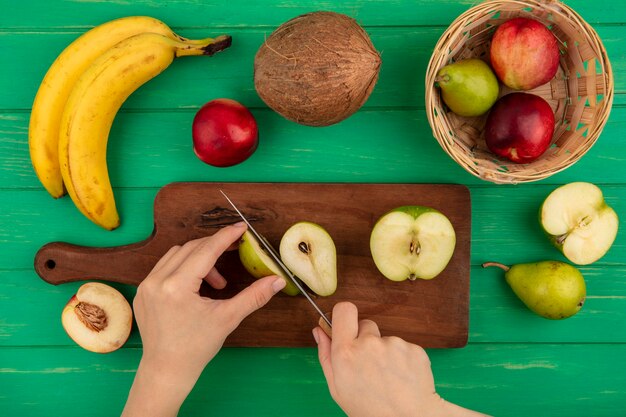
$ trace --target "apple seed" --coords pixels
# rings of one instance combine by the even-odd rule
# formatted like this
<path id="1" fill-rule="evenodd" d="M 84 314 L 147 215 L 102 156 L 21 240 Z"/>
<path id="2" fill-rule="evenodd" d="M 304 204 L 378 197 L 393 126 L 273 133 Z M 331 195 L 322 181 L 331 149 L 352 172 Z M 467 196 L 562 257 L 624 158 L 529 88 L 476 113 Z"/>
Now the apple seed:
<path id="1" fill-rule="evenodd" d="M 591 223 L 591 219 L 590 216 L 584 216 L 580 221 L 578 225 L 578 227 L 582 228 L 587 226 Z"/>
<path id="2" fill-rule="evenodd" d="M 412 241 L 411 241 L 409 249 L 411 254 L 415 253 L 415 255 L 419 255 L 421 248 L 419 244 Z"/>

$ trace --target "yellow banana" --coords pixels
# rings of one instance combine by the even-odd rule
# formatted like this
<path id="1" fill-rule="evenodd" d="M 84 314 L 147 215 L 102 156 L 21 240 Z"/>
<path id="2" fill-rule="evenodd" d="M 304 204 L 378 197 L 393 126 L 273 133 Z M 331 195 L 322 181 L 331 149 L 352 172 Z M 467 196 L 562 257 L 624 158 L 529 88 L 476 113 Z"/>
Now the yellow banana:
<path id="1" fill-rule="evenodd" d="M 187 40 L 176 35 L 165 23 L 153 18 L 142 16 L 131 16 L 107 22 L 90 30 L 71 43 L 56 59 L 47 72 L 36 95 L 31 114 L 29 130 L 29 145 L 31 158 L 36 174 L 48 192 L 55 198 L 65 195 L 58 159 L 58 139 L 60 120 L 67 100 L 77 80 L 88 67 L 104 52 L 123 40 L 140 33 L 158 33 L 172 39 Z"/>
<path id="2" fill-rule="evenodd" d="M 117 112 L 128 96 L 143 84 L 165 70 L 176 57 L 196 55 L 211 55 L 229 47 L 232 39 L 228 36 L 189 42 L 177 41 L 158 34 L 144 33 L 129 38 L 120 42 L 100 56 L 84 73 L 77 82 L 67 102 L 61 121 L 59 135 L 59 160 L 63 180 L 73 201 L 80 211 L 95 223 L 110 231 L 119 225 L 119 219 L 109 178 L 106 160 L 106 150 L 110 128 Z"/>

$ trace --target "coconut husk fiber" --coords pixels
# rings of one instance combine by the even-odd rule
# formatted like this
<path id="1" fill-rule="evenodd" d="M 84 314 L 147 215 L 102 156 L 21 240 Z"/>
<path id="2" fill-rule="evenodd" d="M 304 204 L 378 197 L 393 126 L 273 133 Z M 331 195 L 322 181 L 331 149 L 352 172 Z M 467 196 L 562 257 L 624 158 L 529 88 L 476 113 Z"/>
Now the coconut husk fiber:
<path id="1" fill-rule="evenodd" d="M 289 120 L 309 126 L 327 126 L 343 120 L 353 114 L 365 103 L 377 82 L 381 59 L 367 34 L 353 18 L 333 12 L 315 12 L 299 16 L 283 24 L 267 38 L 256 54 L 254 66 L 254 79 L 257 93 L 268 106 Z"/>

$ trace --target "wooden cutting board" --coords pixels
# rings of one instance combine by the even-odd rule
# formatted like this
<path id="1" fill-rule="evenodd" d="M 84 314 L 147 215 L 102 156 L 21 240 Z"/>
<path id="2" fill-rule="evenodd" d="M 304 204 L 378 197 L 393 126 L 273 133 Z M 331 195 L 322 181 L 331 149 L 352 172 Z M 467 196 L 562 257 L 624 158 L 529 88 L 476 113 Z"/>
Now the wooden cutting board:
<path id="1" fill-rule="evenodd" d="M 331 297 L 315 299 L 322 309 L 328 313 L 338 301 L 352 301 L 359 309 L 361 318 L 368 318 L 377 322 L 383 335 L 396 335 L 408 341 L 432 348 L 462 347 L 467 343 L 469 314 L 470 243 L 471 209 L 469 190 L 461 185 L 409 184 L 313 184 L 291 183 L 173 183 L 162 188 L 155 199 L 154 212 L 155 227 L 152 235 L 143 242 L 119 247 L 103 248 L 84 247 L 58 242 L 47 244 L 35 256 L 35 270 L 46 281 L 54 285 L 79 280 L 101 280 L 138 285 L 158 260 L 171 246 L 215 233 L 220 227 L 241 221 L 218 190 L 224 190 L 262 235 L 276 247 L 287 228 L 295 222 L 306 220 L 321 224 L 335 240 L 338 257 L 338 289 Z M 369 251 L 369 239 L 372 228 L 379 217 L 388 211 L 401 205 L 424 205 L 440 210 L 450 219 L 456 231 L 457 241 L 454 255 L 445 270 L 433 280 L 393 282 L 383 277 L 376 268 Z M 319 317 L 303 296 L 292 297 L 280 293 L 265 307 L 247 318 L 227 340 L 228 346 L 313 346 L 311 331 Z M 225 290 L 203 289 L 203 294 L 217 298 L 231 297 L 254 280 L 240 264 L 236 250 L 222 256 L 216 266 L 229 281 Z"/>

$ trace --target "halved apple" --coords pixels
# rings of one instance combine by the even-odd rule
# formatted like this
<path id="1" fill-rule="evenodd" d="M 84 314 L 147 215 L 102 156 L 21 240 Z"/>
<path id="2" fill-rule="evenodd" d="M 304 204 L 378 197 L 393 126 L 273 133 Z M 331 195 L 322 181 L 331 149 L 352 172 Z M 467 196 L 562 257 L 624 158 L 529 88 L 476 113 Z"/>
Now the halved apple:
<path id="1" fill-rule="evenodd" d="M 260 245 L 256 238 L 249 231 L 245 231 L 240 241 L 239 248 L 239 257 L 245 269 L 254 277 L 258 279 L 271 275 L 276 275 L 280 276 L 286 281 L 286 285 L 282 291 L 289 295 L 296 295 L 300 292 L 290 279 L 289 277 L 285 276 L 277 264 L 266 252 Z"/>
<path id="2" fill-rule="evenodd" d="M 120 292 L 104 283 L 85 283 L 80 287 L 75 295 L 70 298 L 62 313 L 62 325 L 69 336 L 80 346 L 89 351 L 100 353 L 107 353 L 118 349 L 126 342 L 130 334 L 132 325 L 132 310 L 128 302 Z"/>
<path id="3" fill-rule="evenodd" d="M 448 218 L 440 212 L 432 208 L 420 206 L 402 206 L 387 213 L 378 220 L 372 231 L 370 239 L 370 247 L 373 259 L 380 272 L 387 278 L 393 281 L 398 281 L 434 278 L 444 270 L 451 258 L 456 244 L 456 237 L 454 229 Z"/>
<path id="4" fill-rule="evenodd" d="M 333 294 L 337 287 L 337 273 L 336 248 L 332 238 L 323 227 L 315 223 L 303 221 L 293 225 L 286 231 L 281 240 L 280 247 L 280 253 L 281 259 L 290 270 L 315 293 L 321 296 L 328 296 Z"/>
<path id="5" fill-rule="evenodd" d="M 554 245 L 571 261 L 580 265 L 586 265 L 596 261 L 606 254 L 612 245 L 616 237 L 618 229 L 618 217 L 615 211 L 605 203 L 602 191 L 594 184 L 583 182 L 574 182 L 562 186 L 551 192 L 545 200 L 540 210 L 540 223 Z"/>

